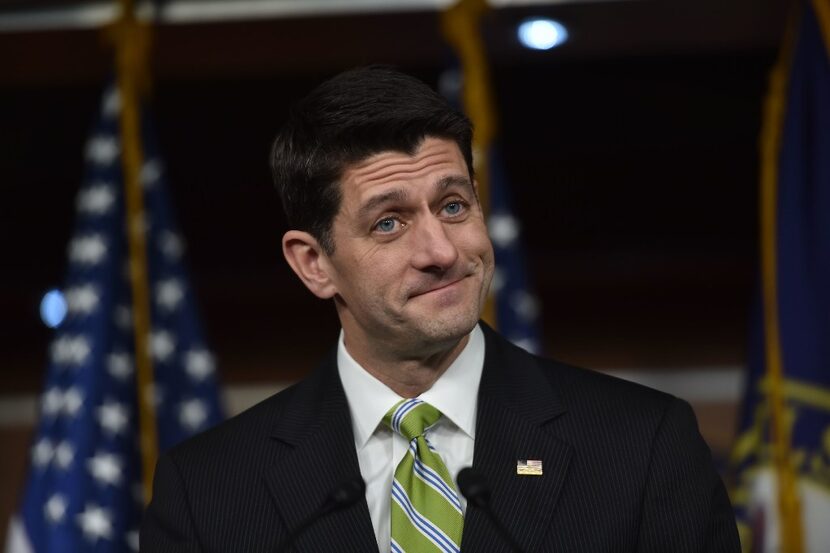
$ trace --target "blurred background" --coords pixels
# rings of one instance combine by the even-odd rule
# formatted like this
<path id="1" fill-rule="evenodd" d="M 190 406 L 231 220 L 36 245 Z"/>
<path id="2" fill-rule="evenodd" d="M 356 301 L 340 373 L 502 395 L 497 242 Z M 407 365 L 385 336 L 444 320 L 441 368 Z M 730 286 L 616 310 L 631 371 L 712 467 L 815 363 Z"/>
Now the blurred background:
<path id="1" fill-rule="evenodd" d="M 767 79 L 783 35 L 789 4 L 786 0 L 647 0 L 502 2 L 483 17 L 482 26 L 499 124 L 499 141 L 507 186 L 525 252 L 528 280 L 536 298 L 527 308 L 538 313 L 542 352 L 558 359 L 640 381 L 690 400 L 717 461 L 723 463 L 735 438 L 747 355 L 748 331 L 758 285 L 758 144 Z M 333 307 L 309 295 L 282 260 L 279 240 L 287 227 L 267 169 L 270 143 L 291 104 L 324 79 L 344 69 L 370 63 L 391 63 L 437 87 L 455 59 L 438 26 L 442 1 L 231 1 L 168 2 L 170 17 L 156 25 L 152 54 L 152 112 L 176 216 L 185 242 L 190 281 L 231 414 L 303 376 L 331 348 L 339 330 Z M 45 292 L 64 284 L 67 250 L 75 216 L 75 197 L 83 178 L 85 145 L 103 88 L 113 71 L 113 53 L 99 32 L 112 4 L 53 0 L 0 1 L 0 254 L 0 444 L 0 539 L 21 495 L 52 332 L 41 320 L 38 307 Z M 535 50 L 520 43 L 517 26 L 530 17 L 552 17 L 565 26 L 569 40 L 550 50 Z"/>

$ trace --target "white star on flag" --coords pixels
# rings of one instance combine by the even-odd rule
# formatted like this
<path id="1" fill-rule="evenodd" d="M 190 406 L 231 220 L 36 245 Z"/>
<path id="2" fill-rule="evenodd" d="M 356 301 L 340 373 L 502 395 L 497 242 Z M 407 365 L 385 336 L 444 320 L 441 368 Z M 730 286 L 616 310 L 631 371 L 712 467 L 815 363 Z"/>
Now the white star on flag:
<path id="1" fill-rule="evenodd" d="M 215 370 L 215 361 L 213 355 L 208 351 L 204 349 L 192 349 L 185 353 L 184 360 L 185 369 L 189 376 L 195 381 L 202 381 L 213 374 Z"/>
<path id="2" fill-rule="evenodd" d="M 55 387 L 51 387 L 42 395 L 41 404 L 42 414 L 46 417 L 53 417 L 59 414 L 63 407 L 63 394 L 61 390 Z"/>
<path id="3" fill-rule="evenodd" d="M 159 179 L 163 171 L 163 164 L 157 159 L 153 159 L 151 160 L 147 160 L 143 165 L 140 174 L 140 181 L 147 189 L 151 188 Z"/>
<path id="4" fill-rule="evenodd" d="M 106 485 L 116 485 L 121 483 L 122 477 L 122 463 L 121 458 L 113 454 L 103 452 L 99 452 L 95 455 L 87 460 L 87 468 L 95 479 L 99 482 Z"/>
<path id="5" fill-rule="evenodd" d="M 124 381 L 132 375 L 134 371 L 133 361 L 130 354 L 123 352 L 113 352 L 108 355 L 106 364 L 108 373 L 115 378 L 121 381 Z"/>
<path id="6" fill-rule="evenodd" d="M 202 427 L 208 416 L 207 407 L 203 401 L 199 399 L 191 399 L 182 402 L 179 407 L 179 423 L 185 428 L 191 431 L 195 431 Z"/>
<path id="7" fill-rule="evenodd" d="M 534 296 L 523 290 L 518 290 L 511 295 L 510 300 L 510 305 L 518 315 L 527 321 L 533 320 L 539 314 L 539 302 Z"/>
<path id="8" fill-rule="evenodd" d="M 112 185 L 104 183 L 100 184 L 94 184 L 79 192 L 77 200 L 77 207 L 79 212 L 94 215 L 104 215 L 110 212 L 115 202 L 116 197 Z"/>
<path id="9" fill-rule="evenodd" d="M 53 386 L 42 395 L 42 411 L 44 416 L 51 417 L 62 414 L 67 416 L 74 417 L 83 405 L 83 395 L 77 387 L 72 387 L 64 391 Z"/>
<path id="10" fill-rule="evenodd" d="M 497 266 L 496 266 L 494 270 L 492 279 L 491 288 L 491 293 L 497 293 L 502 290 L 506 283 L 506 279 L 504 270 Z"/>
<path id="11" fill-rule="evenodd" d="M 107 252 L 107 245 L 101 234 L 89 234 L 75 238 L 70 242 L 69 249 L 69 258 L 71 262 L 86 265 L 96 265 L 102 261 Z"/>
<path id="12" fill-rule="evenodd" d="M 153 358 L 162 363 L 167 361 L 175 351 L 175 337 L 171 332 L 164 330 L 152 332 L 150 342 L 150 351 Z"/>
<path id="13" fill-rule="evenodd" d="M 126 532 L 125 537 L 127 543 L 131 550 L 135 552 L 139 552 L 139 531 L 134 529 Z"/>
<path id="14" fill-rule="evenodd" d="M 184 240 L 176 233 L 168 230 L 160 233 L 158 241 L 158 245 L 162 253 L 169 259 L 173 261 L 180 259 L 184 252 Z"/>
<path id="15" fill-rule="evenodd" d="M 77 520 L 86 538 L 94 543 L 100 538 L 111 539 L 113 530 L 112 526 L 111 515 L 108 509 L 102 508 L 94 504 L 88 504 L 83 512 L 78 515 Z"/>
<path id="16" fill-rule="evenodd" d="M 510 246 L 515 242 L 519 235 L 519 225 L 516 219 L 512 215 L 506 214 L 495 214 L 490 217 L 488 225 L 489 234 L 494 243 L 501 248 L 506 248 Z"/>
<path id="17" fill-rule="evenodd" d="M 158 281 L 155 288 L 155 298 L 158 305 L 169 312 L 175 310 L 184 298 L 184 288 L 181 281 L 175 277 Z"/>
<path id="18" fill-rule="evenodd" d="M 536 353 L 537 347 L 534 341 L 530 339 L 522 337 L 523 338 L 510 338 L 511 343 L 531 353 Z"/>
<path id="19" fill-rule="evenodd" d="M 73 386 L 63 392 L 62 405 L 62 414 L 72 417 L 76 415 L 83 405 L 83 400 L 84 400 L 82 391 L 77 387 Z"/>
<path id="20" fill-rule="evenodd" d="M 107 116 L 114 116 L 119 113 L 121 104 L 120 99 L 120 94 L 117 88 L 113 86 L 106 91 L 102 103 L 102 113 Z"/>
<path id="21" fill-rule="evenodd" d="M 51 496 L 44 506 L 44 513 L 47 519 L 50 523 L 55 524 L 62 522 L 64 520 L 68 504 L 66 499 L 62 494 L 56 493 Z"/>
<path id="22" fill-rule="evenodd" d="M 65 293 L 65 297 L 67 302 L 68 312 L 71 314 L 77 314 L 88 315 L 92 313 L 98 305 L 99 301 L 99 295 L 96 286 L 88 283 L 87 285 L 77 286 L 68 289 Z"/>
<path id="23" fill-rule="evenodd" d="M 114 322 L 120 329 L 125 330 L 131 328 L 133 322 L 132 315 L 132 311 L 130 307 L 125 305 L 117 305 L 114 310 Z"/>
<path id="24" fill-rule="evenodd" d="M 50 440 L 46 438 L 42 438 L 33 446 L 31 451 L 32 461 L 36 467 L 44 467 L 50 463 L 54 454 L 54 449 Z"/>
<path id="25" fill-rule="evenodd" d="M 73 447 L 67 441 L 63 441 L 54 449 L 54 462 L 58 468 L 64 470 L 68 469 L 74 460 L 75 452 Z"/>
<path id="26" fill-rule="evenodd" d="M 73 336 L 65 335 L 55 340 L 52 344 L 50 350 L 52 361 L 57 364 L 78 366 L 84 363 L 91 352 L 91 347 L 86 337 L 82 335 Z"/>
<path id="27" fill-rule="evenodd" d="M 108 401 L 97 408 L 97 415 L 99 423 L 105 432 L 114 435 L 122 434 L 129 422 L 129 414 L 126 407 L 120 403 L 112 401 Z"/>
<path id="28" fill-rule="evenodd" d="M 86 149 L 86 155 L 89 160 L 95 164 L 100 165 L 109 165 L 115 160 L 119 153 L 120 148 L 118 140 L 112 135 L 97 135 L 88 141 Z"/>

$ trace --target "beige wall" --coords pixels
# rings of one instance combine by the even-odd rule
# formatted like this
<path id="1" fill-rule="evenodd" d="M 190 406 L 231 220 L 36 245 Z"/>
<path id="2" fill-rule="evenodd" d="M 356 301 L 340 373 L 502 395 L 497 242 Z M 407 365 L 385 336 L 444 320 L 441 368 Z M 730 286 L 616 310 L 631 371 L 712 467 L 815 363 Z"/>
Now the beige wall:
<path id="1" fill-rule="evenodd" d="M 27 467 L 27 454 L 31 440 L 32 430 L 30 426 L 10 426 L 6 427 L 0 426 L 0 443 L 2 447 L 0 454 L 0 547 L 4 547 L 8 520 L 17 507 L 21 494 Z"/>

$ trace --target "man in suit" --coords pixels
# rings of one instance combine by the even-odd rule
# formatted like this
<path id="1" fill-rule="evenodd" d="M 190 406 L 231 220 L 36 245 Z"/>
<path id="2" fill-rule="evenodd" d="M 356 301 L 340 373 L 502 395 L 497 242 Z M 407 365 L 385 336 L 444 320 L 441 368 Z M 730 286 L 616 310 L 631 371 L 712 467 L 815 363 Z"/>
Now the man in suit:
<path id="1" fill-rule="evenodd" d="M 342 328 L 337 347 L 309 378 L 165 454 L 158 460 L 153 498 L 141 527 L 141 549 L 153 552 L 271 552 L 290 541 L 290 551 L 484 551 L 511 551 L 511 539 L 523 551 L 737 552 L 740 548 L 731 507 L 689 406 L 676 398 L 603 375 L 538 358 L 512 345 L 479 320 L 493 273 L 493 256 L 478 198 L 472 167 L 471 123 L 422 82 L 387 68 L 372 67 L 346 72 L 321 85 L 293 109 L 273 148 L 272 165 L 291 229 L 283 237 L 283 252 L 290 266 L 313 295 L 333 300 Z M 465 466 L 472 466 L 490 487 L 489 509 L 511 537 L 502 536 L 484 508 L 465 501 L 452 480 Z M 359 474 L 366 488 L 331 512 L 321 507 Z M 409 434 L 410 411 L 424 413 L 421 428 Z"/>

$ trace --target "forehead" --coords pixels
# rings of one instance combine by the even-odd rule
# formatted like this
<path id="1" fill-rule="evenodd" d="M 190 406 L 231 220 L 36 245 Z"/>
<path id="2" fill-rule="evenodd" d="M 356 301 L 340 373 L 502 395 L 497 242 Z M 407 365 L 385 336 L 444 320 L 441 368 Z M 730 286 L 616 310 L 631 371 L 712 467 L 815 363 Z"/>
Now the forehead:
<path id="1" fill-rule="evenodd" d="M 354 200 L 374 192 L 379 188 L 417 184 L 432 184 L 445 177 L 468 177 L 466 163 L 456 143 L 449 139 L 426 137 L 412 155 L 403 152 L 390 150 L 379 153 L 349 165 L 345 169 L 341 180 L 343 197 Z"/>

